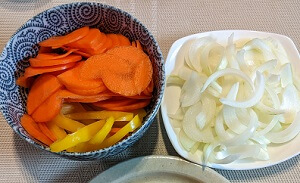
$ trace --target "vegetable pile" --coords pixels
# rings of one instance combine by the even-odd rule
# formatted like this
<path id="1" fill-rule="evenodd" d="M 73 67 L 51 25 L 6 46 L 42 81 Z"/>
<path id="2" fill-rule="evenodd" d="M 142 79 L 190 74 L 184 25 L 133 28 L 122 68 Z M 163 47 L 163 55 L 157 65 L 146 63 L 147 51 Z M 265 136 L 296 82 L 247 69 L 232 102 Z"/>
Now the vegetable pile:
<path id="1" fill-rule="evenodd" d="M 243 44 L 237 45 L 242 40 L 233 41 L 233 33 L 228 39 L 228 43 L 224 46 L 220 44 L 212 37 L 206 37 L 191 39 L 184 43 L 178 52 L 184 54 L 184 65 L 177 74 L 171 74 L 167 81 L 168 86 L 175 85 L 181 88 L 180 99 L 180 106 L 175 114 L 168 114 L 173 127 L 178 130 L 177 136 L 183 148 L 190 153 L 201 152 L 203 163 L 227 164 L 241 159 L 268 160 L 269 156 L 267 146 L 273 143 L 284 143 L 290 141 L 300 133 L 300 101 L 299 97 L 300 85 L 299 80 L 296 76 L 287 54 L 280 42 L 271 38 L 261 39 L 257 38 L 249 40 Z"/>
<path id="2" fill-rule="evenodd" d="M 72 152 L 86 152 L 108 147 L 118 142 L 142 125 L 143 117 L 147 114 L 143 108 L 149 104 L 152 97 L 153 85 L 152 77 L 153 71 L 151 62 L 138 40 L 131 42 L 124 36 L 120 34 L 105 34 L 95 28 L 83 27 L 63 36 L 53 37 L 39 43 L 40 49 L 37 57 L 29 59 L 30 67 L 26 68 L 24 75 L 17 79 L 17 84 L 30 89 L 27 99 L 27 112 L 21 119 L 21 124 L 32 137 L 49 146 L 51 151 L 58 152 L 65 150 Z"/>

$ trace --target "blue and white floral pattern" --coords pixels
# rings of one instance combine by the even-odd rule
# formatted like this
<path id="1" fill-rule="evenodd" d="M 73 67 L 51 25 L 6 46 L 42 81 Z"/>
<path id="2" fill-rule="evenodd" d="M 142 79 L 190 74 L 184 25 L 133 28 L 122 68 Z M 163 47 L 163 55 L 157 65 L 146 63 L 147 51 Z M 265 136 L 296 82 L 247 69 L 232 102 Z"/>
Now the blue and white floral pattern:
<path id="1" fill-rule="evenodd" d="M 6 120 L 16 133 L 28 142 L 41 149 L 48 151 L 50 150 L 39 142 L 32 139 L 20 125 L 20 117 L 25 113 L 25 109 L 28 90 L 16 85 L 16 79 L 23 73 L 25 68 L 29 66 L 28 58 L 36 56 L 39 49 L 38 43 L 52 36 L 63 35 L 81 27 L 86 26 L 95 27 L 106 33 L 121 33 L 131 40 L 139 40 L 152 61 L 154 72 L 154 81 L 155 85 L 154 96 L 152 101 L 148 108 L 148 113 L 144 121 L 144 125 L 129 137 L 113 146 L 102 150 L 84 153 L 75 153 L 61 152 L 56 154 L 69 158 L 80 160 L 90 160 L 99 159 L 115 155 L 132 145 L 142 136 L 152 123 L 158 111 L 163 93 L 165 76 L 163 58 L 159 46 L 149 31 L 136 19 L 129 14 L 119 9 L 106 5 L 95 3 L 73 3 L 55 7 L 39 14 L 28 21 L 14 34 L 4 49 L 0 57 L 0 108 Z"/>

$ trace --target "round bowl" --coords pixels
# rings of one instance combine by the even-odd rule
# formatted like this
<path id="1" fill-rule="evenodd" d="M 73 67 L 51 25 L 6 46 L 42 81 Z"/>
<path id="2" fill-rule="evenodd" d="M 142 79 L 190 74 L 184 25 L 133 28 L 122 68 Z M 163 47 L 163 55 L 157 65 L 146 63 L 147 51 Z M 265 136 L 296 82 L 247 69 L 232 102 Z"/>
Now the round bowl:
<path id="1" fill-rule="evenodd" d="M 161 101 L 164 89 L 165 74 L 163 58 L 158 44 L 152 35 L 142 23 L 128 13 L 114 7 L 97 3 L 72 3 L 55 7 L 47 10 L 30 19 L 14 34 L 5 47 L 0 57 L 0 108 L 3 115 L 8 123 L 19 136 L 34 146 L 46 151 L 51 152 L 49 148 L 30 137 L 20 124 L 20 118 L 25 113 L 28 90 L 22 87 L 16 86 L 16 80 L 24 71 L 29 65 L 28 59 L 37 55 L 39 48 L 36 44 L 52 36 L 63 35 L 73 31 L 84 26 L 88 26 L 98 28 L 105 33 L 120 33 L 128 37 L 131 41 L 136 40 L 140 41 L 146 53 L 148 54 L 153 66 L 153 78 L 155 87 L 152 100 L 147 109 L 147 113 L 140 128 L 127 138 L 112 146 L 101 150 L 83 153 L 71 153 L 67 152 L 53 153 L 60 156 L 72 159 L 81 160 L 91 160 L 100 159 L 118 154 L 133 144 L 142 137 L 153 121 L 158 111 Z"/>

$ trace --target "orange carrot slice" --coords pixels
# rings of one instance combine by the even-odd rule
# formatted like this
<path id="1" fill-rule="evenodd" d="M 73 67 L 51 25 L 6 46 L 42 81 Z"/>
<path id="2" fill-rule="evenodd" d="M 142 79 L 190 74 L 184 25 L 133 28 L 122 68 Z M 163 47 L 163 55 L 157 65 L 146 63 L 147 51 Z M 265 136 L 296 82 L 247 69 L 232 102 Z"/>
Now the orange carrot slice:
<path id="1" fill-rule="evenodd" d="M 68 90 L 76 94 L 81 95 L 87 95 L 85 96 L 92 95 L 96 95 L 107 90 L 106 86 L 103 84 L 102 86 L 95 88 L 87 89 L 83 89 L 73 88 L 67 87 Z"/>
<path id="2" fill-rule="evenodd" d="M 52 145 L 52 142 L 47 136 L 42 133 L 40 129 L 36 123 L 29 115 L 25 114 L 21 117 L 20 122 L 20 123 L 23 127 L 28 133 L 30 135 L 34 138 L 47 145 L 50 146 L 51 143 Z"/>
<path id="3" fill-rule="evenodd" d="M 63 36 L 58 36 L 52 37 L 39 43 L 40 46 L 47 47 L 60 47 L 64 45 L 69 44 L 78 40 L 86 36 L 89 32 L 89 27 L 83 27 L 81 28 L 76 30 L 70 33 Z"/>
<path id="4" fill-rule="evenodd" d="M 128 47 L 117 47 L 113 49 L 111 49 L 106 53 L 110 54 L 115 55 L 125 60 L 130 61 L 131 64 L 136 66 L 135 67 L 133 73 L 134 74 L 133 79 L 132 81 L 134 90 L 122 93 L 123 92 L 119 93 L 125 96 L 132 96 L 140 94 L 149 84 L 152 78 L 153 69 L 152 66 L 151 62 L 148 56 L 141 50 L 137 48 L 130 46 L 126 46 Z M 106 76 L 102 76 L 102 79 L 106 86 L 112 91 L 110 87 L 107 86 L 105 78 L 109 77 L 108 76 L 108 72 L 104 72 Z"/>
<path id="5" fill-rule="evenodd" d="M 83 58 L 80 55 L 72 54 L 63 58 L 55 59 L 43 60 L 35 58 L 30 58 L 29 61 L 31 66 L 34 67 L 42 67 L 53 66 L 66 64 L 80 61 Z"/>
<path id="6" fill-rule="evenodd" d="M 65 53 L 64 54 L 48 53 L 40 53 L 36 56 L 38 57 L 35 57 L 36 59 L 45 60 L 60 59 L 65 57 L 78 50 L 79 49 L 71 49 L 69 50 Z"/>
<path id="7" fill-rule="evenodd" d="M 64 99 L 65 101 L 70 102 L 77 102 L 88 103 L 92 103 L 104 100 L 111 98 L 111 93 L 101 93 L 97 95 L 92 95 L 88 96 L 80 95 L 73 93 L 67 90 L 61 90 L 59 93 L 59 97 Z"/>
<path id="8" fill-rule="evenodd" d="M 143 107 L 147 106 L 150 102 L 152 100 L 148 99 L 144 99 L 140 100 L 137 100 L 134 102 L 124 106 L 116 106 L 112 107 L 111 105 L 108 109 L 106 106 L 102 106 L 101 108 L 106 110 L 121 111 L 130 111 L 143 108 Z M 96 105 L 98 105 L 97 102 Z"/>
<path id="9" fill-rule="evenodd" d="M 52 48 L 50 47 L 45 47 L 41 46 L 39 49 L 38 54 L 43 53 L 51 53 L 52 52 Z"/>
<path id="10" fill-rule="evenodd" d="M 84 37 L 83 38 L 71 43 L 65 46 L 67 46 L 73 48 L 79 48 L 80 50 L 92 55 L 96 53 L 95 52 L 99 51 L 99 48 L 101 48 L 105 42 L 106 36 L 104 33 L 100 32 L 100 30 L 95 28 L 91 28 L 93 29 L 90 29 L 88 34 Z"/>
<path id="11" fill-rule="evenodd" d="M 37 123 L 39 128 L 41 129 L 42 133 L 46 135 L 47 137 L 53 141 L 53 142 L 57 140 L 56 136 L 52 133 L 45 123 Z"/>
<path id="12" fill-rule="evenodd" d="M 81 77 L 89 79 L 101 78 L 104 83 L 108 89 L 115 93 L 125 96 L 132 96 L 140 94 L 148 85 L 152 78 L 152 66 L 149 57 L 142 51 L 134 47 L 130 46 L 125 47 L 119 46 L 121 47 L 116 47 L 107 51 L 107 54 L 96 55 L 89 58 L 82 67 L 81 72 Z"/>
<path id="13" fill-rule="evenodd" d="M 79 55 L 80 55 L 85 58 L 89 58 L 91 55 L 82 51 L 78 50 L 73 52 Z M 66 46 L 62 46 L 61 48 L 66 51 L 69 51 L 73 49 L 71 48 Z"/>
<path id="14" fill-rule="evenodd" d="M 59 95 L 60 94 L 60 90 L 58 90 L 45 100 L 32 114 L 32 118 L 37 122 L 47 122 L 51 120 L 60 112 L 62 105 L 62 101 Z"/>
<path id="15" fill-rule="evenodd" d="M 151 96 L 153 91 L 154 85 L 153 80 L 153 78 L 147 87 L 143 92 L 143 94 L 145 94 L 147 96 Z"/>
<path id="16" fill-rule="evenodd" d="M 134 41 L 132 41 L 131 46 L 136 47 L 136 42 Z"/>
<path id="17" fill-rule="evenodd" d="M 16 84 L 23 87 L 27 88 L 31 87 L 31 86 L 33 83 L 35 79 L 33 77 L 29 78 L 28 78 L 25 76 L 21 76 L 16 80 Z"/>
<path id="18" fill-rule="evenodd" d="M 128 38 L 121 34 L 117 34 L 118 39 L 120 43 L 120 46 L 131 46 L 131 44 Z"/>
<path id="19" fill-rule="evenodd" d="M 75 67 L 57 76 L 58 80 L 64 85 L 68 88 L 88 90 L 90 89 L 94 89 L 102 87 L 103 89 L 104 85 L 101 79 L 82 79 L 80 76 L 80 72 L 82 65 L 83 67 L 84 62 L 79 62 Z"/>
<path id="20" fill-rule="evenodd" d="M 45 74 L 38 77 L 31 88 L 27 98 L 27 111 L 30 116 L 46 99 L 59 89 L 63 87 L 63 86 L 58 80 L 55 76 L 49 74 Z"/>
<path id="21" fill-rule="evenodd" d="M 141 45 L 139 40 L 136 40 L 136 47 L 141 50 L 143 50 L 142 45 Z"/>
<path id="22" fill-rule="evenodd" d="M 108 110 L 109 110 L 116 107 L 125 106 L 129 105 L 138 101 L 135 99 L 130 99 L 126 98 L 120 99 L 111 98 L 111 99 L 106 100 L 94 103 L 92 104 L 94 105 L 101 108 Z"/>
<path id="23" fill-rule="evenodd" d="M 25 69 L 25 71 L 24 76 L 28 78 L 29 77 L 30 77 L 41 74 L 52 72 L 64 70 L 72 67 L 77 63 L 69 63 L 67 64 L 54 66 L 42 67 L 29 67 Z"/>
<path id="24" fill-rule="evenodd" d="M 112 44 L 111 48 L 113 48 L 117 46 L 120 46 L 120 40 L 119 40 L 117 35 L 115 34 L 107 34 L 107 36 L 110 40 L 111 38 Z"/>

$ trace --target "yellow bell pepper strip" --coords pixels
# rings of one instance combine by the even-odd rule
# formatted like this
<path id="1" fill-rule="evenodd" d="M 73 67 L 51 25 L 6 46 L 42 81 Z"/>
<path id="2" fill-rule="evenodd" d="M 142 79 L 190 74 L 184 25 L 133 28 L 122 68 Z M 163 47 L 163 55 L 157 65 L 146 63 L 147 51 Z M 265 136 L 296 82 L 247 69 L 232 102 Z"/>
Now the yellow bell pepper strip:
<path id="1" fill-rule="evenodd" d="M 124 112 L 114 111 L 108 111 L 102 110 L 104 111 L 90 111 L 77 113 L 67 114 L 66 117 L 75 120 L 93 119 L 106 119 L 112 116 L 117 121 L 130 121 L 133 117 L 133 113 Z"/>
<path id="2" fill-rule="evenodd" d="M 109 137 L 102 142 L 99 147 L 99 149 L 111 146 L 115 144 L 123 138 L 130 132 L 132 132 L 136 129 L 142 125 L 140 118 L 137 114 L 134 118 L 118 131 L 113 135 Z"/>
<path id="3" fill-rule="evenodd" d="M 79 122 L 68 118 L 61 114 L 59 114 L 51 121 L 54 122 L 58 127 L 59 125 L 59 127 L 71 132 L 75 132 L 79 129 L 84 127 L 85 125 Z"/>
<path id="4" fill-rule="evenodd" d="M 130 111 L 136 115 L 138 114 L 141 119 L 142 119 L 147 115 L 146 111 L 142 108 L 140 109 L 139 109 L 132 111 Z"/>
<path id="5" fill-rule="evenodd" d="M 50 145 L 50 150 L 53 152 L 59 152 L 68 149 L 77 145 L 83 142 L 87 142 L 88 141 L 102 128 L 105 123 L 104 119 L 96 122 L 86 126 L 71 134 L 69 134 L 63 139 L 55 142 Z"/>
<path id="6" fill-rule="evenodd" d="M 73 113 L 84 112 L 88 111 L 82 106 L 82 104 L 75 102 L 77 103 L 64 103 L 62 108 L 61 110 L 61 114 L 64 114 L 62 115 Z M 91 120 L 87 119 L 88 120 L 83 120 L 79 121 L 86 125 L 90 124 L 94 122 L 95 122 L 95 120 Z"/>
<path id="7" fill-rule="evenodd" d="M 106 122 L 99 132 L 97 132 L 97 134 L 88 142 L 91 144 L 101 144 L 106 137 L 109 133 L 111 130 L 114 123 L 114 119 L 113 117 L 109 117 L 106 121 Z"/>
<path id="8" fill-rule="evenodd" d="M 50 131 L 54 134 L 58 141 L 59 140 L 60 140 L 67 136 L 67 134 L 65 130 L 59 127 L 53 122 L 50 122 L 46 123 L 46 124 Z"/>

